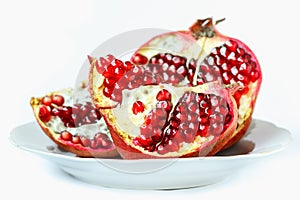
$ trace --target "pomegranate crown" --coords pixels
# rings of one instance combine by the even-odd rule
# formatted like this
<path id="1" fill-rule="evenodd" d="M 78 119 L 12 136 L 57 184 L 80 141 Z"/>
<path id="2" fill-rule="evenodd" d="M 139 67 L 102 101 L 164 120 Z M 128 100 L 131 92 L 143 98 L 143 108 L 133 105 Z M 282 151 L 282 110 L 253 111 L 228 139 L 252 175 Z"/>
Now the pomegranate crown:
<path id="1" fill-rule="evenodd" d="M 225 18 L 218 20 L 214 23 L 212 18 L 207 18 L 205 19 L 199 19 L 190 27 L 190 31 L 191 31 L 193 36 L 195 39 L 199 39 L 201 37 L 208 37 L 210 38 L 215 36 L 216 34 L 214 27 L 216 25 L 221 22 L 225 20 Z"/>

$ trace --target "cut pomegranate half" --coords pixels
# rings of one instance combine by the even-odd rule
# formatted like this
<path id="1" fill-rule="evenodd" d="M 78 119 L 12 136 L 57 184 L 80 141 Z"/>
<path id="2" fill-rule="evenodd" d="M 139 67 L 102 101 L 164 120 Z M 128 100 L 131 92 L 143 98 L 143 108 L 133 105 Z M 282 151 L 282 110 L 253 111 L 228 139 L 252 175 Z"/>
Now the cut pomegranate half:
<path id="1" fill-rule="evenodd" d="M 188 79 L 188 74 L 186 60 L 179 56 L 173 56 L 170 54 L 158 54 L 157 59 L 153 57 L 153 63 L 146 65 L 134 65 L 130 62 L 123 62 L 116 58 L 105 64 L 100 66 L 100 62 L 104 58 L 96 59 L 90 59 L 91 67 L 89 83 L 91 95 L 95 105 L 100 111 L 105 120 L 110 131 L 114 142 L 121 156 L 125 159 L 154 158 L 179 157 L 202 156 L 211 155 L 216 153 L 222 148 L 224 141 L 235 131 L 237 120 L 237 111 L 236 104 L 231 94 L 232 90 L 222 86 L 219 82 L 215 82 L 204 84 L 197 86 L 190 86 Z M 167 62 L 163 66 L 159 63 L 161 59 Z M 115 81 L 108 81 L 113 77 Z"/>
<path id="2" fill-rule="evenodd" d="M 51 140 L 52 140 L 62 149 L 73 153 L 80 157 L 115 157 L 119 155 L 113 143 L 108 129 L 101 115 L 90 100 L 89 94 L 87 88 L 80 88 L 75 91 L 73 89 L 69 88 L 58 91 L 49 93 L 42 97 L 32 97 L 30 103 L 37 121 L 42 129 Z"/>
<path id="3" fill-rule="evenodd" d="M 259 63 L 255 55 L 246 44 L 237 39 L 223 35 L 217 30 L 211 17 L 203 20 L 199 20 L 191 26 L 189 30 L 183 31 L 177 31 L 163 34 L 152 38 L 138 49 L 131 59 L 135 64 L 139 64 L 140 59 L 143 64 L 152 63 L 153 59 L 157 61 L 158 50 L 164 50 L 168 53 L 186 58 L 188 65 L 188 79 L 193 86 L 199 85 L 216 80 L 221 81 L 225 84 L 239 83 L 242 88 L 233 94 L 238 106 L 238 113 L 239 113 L 237 130 L 233 133 L 230 140 L 224 145 L 223 149 L 227 148 L 235 143 L 243 137 L 249 126 L 251 121 L 253 111 L 262 80 L 262 74 Z M 222 21 L 220 19 L 216 24 Z M 165 61 L 160 64 L 165 64 Z"/>

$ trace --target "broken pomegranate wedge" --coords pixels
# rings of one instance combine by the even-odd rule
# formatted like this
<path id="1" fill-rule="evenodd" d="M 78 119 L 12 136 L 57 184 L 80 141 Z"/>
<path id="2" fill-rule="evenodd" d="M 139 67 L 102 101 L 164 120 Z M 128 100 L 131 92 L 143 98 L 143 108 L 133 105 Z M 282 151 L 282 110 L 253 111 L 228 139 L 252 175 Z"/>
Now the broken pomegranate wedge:
<path id="1" fill-rule="evenodd" d="M 223 35 L 216 28 L 212 18 L 208 18 L 203 20 L 197 20 L 188 30 L 171 32 L 156 36 L 151 39 L 138 49 L 131 59 L 133 63 L 138 65 L 150 63 L 159 63 L 163 66 L 167 62 L 162 58 L 156 58 L 159 52 L 167 53 L 173 55 L 179 55 L 186 59 L 188 66 L 188 75 L 190 83 L 194 86 L 217 80 L 222 81 L 223 85 L 237 83 L 241 86 L 240 90 L 235 92 L 234 97 L 238 106 L 238 126 L 235 132 L 231 135 L 231 139 L 224 145 L 223 149 L 228 148 L 242 138 L 246 132 L 250 124 L 253 111 L 262 80 L 262 74 L 259 63 L 255 55 L 247 45 L 237 39 Z M 216 24 L 222 21 L 220 19 Z"/>
<path id="2" fill-rule="evenodd" d="M 100 158 L 115 157 L 119 155 L 111 139 L 111 137 L 104 121 L 100 113 L 94 106 L 90 100 L 90 97 L 87 88 L 81 88 L 74 92 L 74 89 L 69 88 L 54 92 L 49 93 L 42 97 L 32 97 L 30 103 L 37 121 L 42 129 L 50 139 L 54 141 L 59 147 L 66 151 L 71 152 L 80 157 L 102 157 Z"/>
<path id="3" fill-rule="evenodd" d="M 116 147 L 121 156 L 125 159 L 158 158 L 202 156 L 213 155 L 219 151 L 231 136 L 236 129 L 238 117 L 236 103 L 231 93 L 234 93 L 234 89 L 227 88 L 218 82 L 212 82 L 196 86 L 192 86 L 189 82 L 186 60 L 179 56 L 172 56 L 168 54 L 159 54 L 158 57 L 162 57 L 170 63 L 163 66 L 159 64 L 135 65 L 128 61 L 124 62 L 110 55 L 104 58 L 95 59 L 89 56 L 91 67 L 89 81 L 89 89 L 94 103 L 101 113 L 109 129 Z"/>

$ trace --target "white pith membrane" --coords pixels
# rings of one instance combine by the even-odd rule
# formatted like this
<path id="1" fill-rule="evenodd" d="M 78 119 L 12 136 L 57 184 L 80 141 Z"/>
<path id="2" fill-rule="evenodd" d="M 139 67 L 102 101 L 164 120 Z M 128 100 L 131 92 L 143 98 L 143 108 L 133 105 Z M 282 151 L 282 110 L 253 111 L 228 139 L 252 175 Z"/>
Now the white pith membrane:
<path id="1" fill-rule="evenodd" d="M 216 136 L 210 135 L 207 137 L 196 136 L 192 143 L 187 143 L 183 141 L 180 144 L 180 149 L 175 152 L 169 152 L 165 154 L 161 154 L 155 151 L 150 152 L 146 150 L 142 147 L 138 145 L 133 144 L 132 140 L 140 135 L 140 127 L 145 121 L 145 117 L 150 111 L 154 109 L 157 102 L 156 97 L 157 93 L 163 89 L 167 89 L 171 93 L 172 97 L 172 103 L 173 107 L 170 113 L 172 113 L 176 105 L 185 92 L 190 91 L 197 93 L 212 94 L 222 97 L 226 99 L 225 95 L 228 95 L 228 91 L 217 82 L 212 82 L 210 83 L 201 85 L 193 87 L 175 87 L 171 85 L 167 84 L 156 85 L 148 86 L 141 86 L 135 89 L 129 90 L 125 89 L 122 93 L 123 98 L 121 105 L 114 108 L 104 111 L 106 112 L 107 120 L 114 124 L 114 127 L 125 142 L 132 147 L 144 153 L 152 156 L 163 157 L 179 157 L 195 151 L 205 144 L 206 144 L 213 140 Z M 142 101 L 146 106 L 144 111 L 135 115 L 132 111 L 132 104 L 137 101 Z M 170 114 L 167 120 L 167 122 L 171 116 Z"/>
<path id="2" fill-rule="evenodd" d="M 238 123 L 239 125 L 243 123 L 244 123 L 245 119 L 246 119 L 251 115 L 252 109 L 248 109 L 250 108 L 252 103 L 254 100 L 252 95 L 255 93 L 257 86 L 257 82 L 253 82 L 255 83 L 251 83 L 247 86 L 249 87 L 249 92 L 241 97 L 240 100 L 240 105 L 238 111 L 239 116 L 238 117 Z"/>
<path id="3" fill-rule="evenodd" d="M 102 133 L 106 135 L 111 139 L 111 137 L 108 129 L 103 118 L 102 118 L 95 123 L 91 124 L 86 124 L 76 127 L 66 127 L 63 122 L 59 116 L 51 116 L 51 118 L 48 122 L 44 123 L 46 127 L 47 127 L 54 133 L 56 134 L 52 136 L 57 139 L 60 139 L 60 133 L 63 131 L 67 131 L 73 135 L 73 136 L 77 135 L 78 136 L 84 136 L 90 139 L 93 139 L 96 133 Z M 74 106 L 74 104 L 86 104 L 87 102 L 91 102 L 90 96 L 88 91 L 87 88 L 78 87 L 75 90 L 71 88 L 64 89 L 56 92 L 49 93 L 48 95 L 50 96 L 56 94 L 60 95 L 64 97 L 64 102 L 63 106 Z M 67 143 L 71 143 L 71 141 L 64 141 Z M 38 108 L 39 109 L 42 105 L 39 105 Z M 81 146 L 80 144 L 76 145 L 76 146 L 80 145 Z"/>

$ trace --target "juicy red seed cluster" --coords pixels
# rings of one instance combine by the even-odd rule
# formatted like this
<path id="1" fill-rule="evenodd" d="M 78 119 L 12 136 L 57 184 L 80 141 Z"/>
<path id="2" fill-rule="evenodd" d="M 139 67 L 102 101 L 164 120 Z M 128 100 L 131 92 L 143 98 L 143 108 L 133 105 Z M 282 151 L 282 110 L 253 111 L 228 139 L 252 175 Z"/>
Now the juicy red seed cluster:
<path id="1" fill-rule="evenodd" d="M 151 152 L 156 151 L 161 154 L 178 151 L 182 142 L 191 143 L 194 141 L 196 136 L 206 137 L 213 136 L 219 136 L 230 123 L 232 117 L 230 113 L 229 107 L 225 99 L 215 94 L 208 94 L 189 92 L 184 93 L 184 94 L 174 108 L 171 103 L 171 94 L 165 89 L 159 92 L 156 97 L 158 101 L 155 108 L 146 115 L 144 124 L 140 127 L 141 135 L 135 138 L 133 142 L 138 145 Z"/>
<path id="2" fill-rule="evenodd" d="M 178 103 L 175 107 L 173 112 L 170 118 L 168 125 L 165 130 L 165 134 L 163 139 L 161 143 L 157 146 L 158 153 L 163 154 L 170 152 L 178 151 L 182 142 L 191 143 L 194 141 L 196 136 L 207 137 L 211 135 L 215 136 L 219 136 L 230 121 L 231 116 L 230 116 L 227 103 L 222 97 L 212 94 L 206 94 L 190 92 L 186 92 L 182 97 Z"/>
<path id="3" fill-rule="evenodd" d="M 133 89 L 138 87 L 142 85 L 156 85 L 160 83 L 166 83 L 177 84 L 181 82 L 185 77 L 187 73 L 186 58 L 169 54 L 157 54 L 151 58 L 149 64 L 144 66 L 136 66 L 128 61 L 124 63 L 120 60 L 116 59 L 111 62 L 107 66 L 103 66 L 101 73 L 104 77 L 103 88 L 103 95 L 117 102 L 122 102 L 122 90 L 127 89 Z M 146 62 L 145 60 L 138 62 Z"/>
<path id="4" fill-rule="evenodd" d="M 117 59 L 114 59 L 109 65 L 105 65 L 102 74 L 104 77 L 104 81 L 103 86 L 104 84 L 103 92 L 104 96 L 110 98 L 115 101 L 120 102 L 121 102 L 122 98 L 121 87 L 119 80 L 121 79 L 123 75 L 134 67 L 132 63 L 131 62 L 127 62 L 123 63 L 123 62 Z"/>
<path id="5" fill-rule="evenodd" d="M 79 144 L 85 147 L 88 147 L 94 149 L 102 148 L 107 149 L 111 147 L 112 147 L 113 144 L 109 137 L 106 134 L 100 133 L 95 134 L 94 138 L 90 139 L 84 136 L 72 135 L 70 132 L 66 131 L 62 131 L 60 134 L 60 138 L 65 141 L 69 141 L 73 143 L 74 144 Z"/>
<path id="6" fill-rule="evenodd" d="M 114 56 L 110 55 L 105 56 L 107 57 L 100 57 L 96 62 L 96 68 L 98 72 L 98 73 L 102 74 L 102 73 L 106 66 L 110 65 L 111 64 L 113 60 L 115 60 Z"/>
<path id="7" fill-rule="evenodd" d="M 47 96 L 49 95 L 43 97 L 41 100 L 41 104 L 42 104 L 40 108 L 39 109 L 39 117 L 41 120 L 42 121 L 46 123 L 47 122 L 51 119 L 51 113 L 54 105 L 55 106 L 62 106 L 64 103 L 64 97 L 62 95 L 54 94 L 50 96 Z"/>
<path id="8" fill-rule="evenodd" d="M 163 89 L 158 93 L 156 98 L 157 102 L 157 103 L 154 109 L 148 113 L 145 117 L 145 122 L 140 128 L 141 134 L 140 136 L 133 139 L 133 142 L 137 145 L 138 145 L 151 152 L 155 150 L 156 146 L 156 144 L 160 142 L 163 136 L 163 131 L 164 129 L 167 125 L 168 118 L 173 106 L 172 107 L 171 99 L 171 95 L 167 90 Z M 163 93 L 164 95 L 161 94 Z"/>
<path id="9" fill-rule="evenodd" d="M 39 111 L 39 116 L 42 121 L 46 123 L 50 120 L 52 116 L 58 116 L 66 127 L 77 127 L 86 124 L 90 124 L 95 123 L 102 118 L 98 110 L 95 109 L 94 105 L 90 102 L 86 102 L 86 104 L 75 104 L 73 107 L 69 106 L 63 106 L 64 99 L 63 96 L 59 95 L 53 95 L 52 97 L 48 96 L 43 97 L 41 101 L 41 105 Z M 52 99 L 59 99 L 59 101 L 51 101 L 49 104 L 49 99 Z"/>
<path id="10" fill-rule="evenodd" d="M 217 80 L 222 80 L 224 84 L 228 84 L 238 82 L 242 86 L 244 86 L 244 90 L 237 92 L 235 97 L 238 103 L 240 96 L 248 92 L 248 86 L 250 82 L 255 82 L 260 76 L 259 71 L 253 57 L 249 54 L 248 54 L 244 48 L 239 46 L 236 42 L 232 40 L 228 40 L 224 45 L 214 48 L 211 53 L 207 56 L 200 66 L 199 72 L 197 75 L 197 84 L 200 84 Z"/>
<path id="11" fill-rule="evenodd" d="M 75 104 L 73 107 L 69 106 L 64 106 L 52 109 L 52 115 L 60 117 L 62 121 L 66 127 L 78 127 L 87 124 L 91 124 L 95 123 L 102 118 L 98 110 L 96 110 L 92 103 L 88 102 L 85 104 Z"/>
<path id="12" fill-rule="evenodd" d="M 151 71 L 156 74 L 160 75 L 162 80 L 161 81 L 165 83 L 177 84 L 181 82 L 185 77 L 187 74 L 188 70 L 186 66 L 187 60 L 185 57 L 177 56 L 178 55 L 173 55 L 169 53 L 161 53 L 152 57 L 149 62 L 151 67 L 152 67 Z"/>

